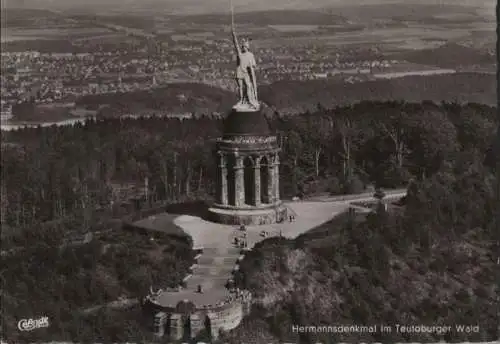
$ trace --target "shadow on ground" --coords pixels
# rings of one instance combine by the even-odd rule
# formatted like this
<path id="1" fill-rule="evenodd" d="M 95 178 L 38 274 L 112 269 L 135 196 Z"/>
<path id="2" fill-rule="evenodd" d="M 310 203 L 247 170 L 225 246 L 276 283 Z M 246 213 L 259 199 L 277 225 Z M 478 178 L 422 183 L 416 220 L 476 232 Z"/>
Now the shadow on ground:
<path id="1" fill-rule="evenodd" d="M 208 218 L 208 208 L 209 206 L 207 202 L 203 201 L 190 201 L 192 202 L 187 202 L 169 205 L 166 208 L 166 212 L 170 214 L 183 215 L 188 215 L 192 216 L 199 217 L 205 220 Z"/>

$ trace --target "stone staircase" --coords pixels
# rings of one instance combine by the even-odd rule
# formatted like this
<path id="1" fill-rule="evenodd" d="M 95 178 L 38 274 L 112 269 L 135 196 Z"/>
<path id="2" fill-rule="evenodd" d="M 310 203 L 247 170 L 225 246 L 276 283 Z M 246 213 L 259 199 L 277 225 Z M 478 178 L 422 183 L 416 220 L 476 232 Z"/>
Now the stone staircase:
<path id="1" fill-rule="evenodd" d="M 196 263 L 193 265 L 190 277 L 185 281 L 187 289 L 193 290 L 197 290 L 199 285 L 201 285 L 203 289 L 218 288 L 225 288 L 227 282 L 232 277 L 232 273 L 238 261 L 238 257 L 240 256 L 240 249 L 231 247 L 205 247 L 202 252 L 198 255 Z"/>

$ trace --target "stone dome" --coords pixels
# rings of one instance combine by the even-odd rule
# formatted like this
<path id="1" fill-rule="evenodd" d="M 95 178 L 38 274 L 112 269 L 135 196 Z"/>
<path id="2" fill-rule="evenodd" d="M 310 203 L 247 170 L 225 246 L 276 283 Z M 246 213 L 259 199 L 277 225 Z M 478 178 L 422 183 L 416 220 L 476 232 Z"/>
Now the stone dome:
<path id="1" fill-rule="evenodd" d="M 261 111 L 235 111 L 234 108 L 224 121 L 224 137 L 233 136 L 251 135 L 258 136 L 262 136 L 271 135 L 271 132 L 268 121 Z"/>

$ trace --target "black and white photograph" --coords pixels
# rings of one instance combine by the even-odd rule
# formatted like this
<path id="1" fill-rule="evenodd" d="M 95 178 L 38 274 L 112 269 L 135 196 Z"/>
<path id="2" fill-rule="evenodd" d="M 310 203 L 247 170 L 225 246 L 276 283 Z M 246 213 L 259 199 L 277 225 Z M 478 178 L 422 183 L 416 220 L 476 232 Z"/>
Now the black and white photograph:
<path id="1" fill-rule="evenodd" d="M 489 0 L 1 0 L 1 187 L 0 344 L 119 344 L 321 344 L 358 343 L 500 343 L 500 4 Z"/>

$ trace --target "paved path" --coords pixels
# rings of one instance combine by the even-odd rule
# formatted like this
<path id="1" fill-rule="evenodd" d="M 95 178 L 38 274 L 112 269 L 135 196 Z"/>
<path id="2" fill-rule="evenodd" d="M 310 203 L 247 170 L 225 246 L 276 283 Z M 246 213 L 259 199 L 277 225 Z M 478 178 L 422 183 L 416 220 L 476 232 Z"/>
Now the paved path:
<path id="1" fill-rule="evenodd" d="M 192 237 L 194 249 L 204 249 L 197 259 L 197 263 L 192 266 L 192 273 L 185 278 L 186 286 L 182 291 L 174 293 L 166 292 L 159 296 L 157 301 L 163 304 L 174 304 L 185 298 L 190 298 L 193 302 L 205 304 L 215 302 L 226 297 L 227 292 L 225 285 L 232 275 L 233 270 L 237 267 L 237 262 L 242 258 L 241 249 L 234 247 L 234 239 L 243 235 L 237 226 L 223 225 L 206 221 L 198 217 L 182 215 L 173 219 L 174 223 Z M 247 226 L 246 234 L 247 248 L 251 249 L 255 244 L 265 239 L 261 235 L 261 231 L 266 231 L 269 237 L 282 235 L 284 237 L 292 239 L 327 222 L 352 207 L 364 212 L 369 209 L 350 204 L 354 202 L 374 201 L 372 192 L 366 194 L 356 195 L 316 197 L 304 201 L 286 202 L 286 206 L 295 216 L 295 221 L 278 224 L 255 226 Z M 124 308 L 129 307 L 137 303 L 138 299 L 127 299 L 111 302 L 106 305 L 112 308 Z M 402 198 L 406 194 L 405 190 L 386 191 L 386 200 Z M 85 313 L 93 313 L 105 305 L 100 305 L 81 310 Z M 198 286 L 202 286 L 203 294 L 197 293 Z M 174 216 L 168 214 L 169 219 Z"/>
<path id="2" fill-rule="evenodd" d="M 211 290 L 222 288 L 231 277 L 231 273 L 240 255 L 240 250 L 236 248 L 233 243 L 235 237 L 240 237 L 243 233 L 235 226 L 225 225 L 209 222 L 197 217 L 182 215 L 174 219 L 174 223 L 181 228 L 193 238 L 193 248 L 203 248 L 203 252 L 199 257 L 197 263 L 193 268 L 191 277 L 186 280 L 187 284 L 186 292 L 196 292 L 198 285 L 202 285 L 205 294 L 212 294 Z M 324 223 L 329 221 L 349 208 L 351 202 L 359 202 L 374 201 L 373 193 L 359 195 L 318 198 L 306 201 L 289 202 L 284 204 L 296 214 L 295 222 L 256 226 L 247 226 L 246 234 L 248 248 L 251 249 L 255 244 L 264 239 L 261 235 L 262 230 L 268 232 L 268 236 L 279 236 L 281 232 L 284 237 L 292 239 Z M 386 200 L 401 198 L 406 194 L 405 190 L 386 191 Z"/>

